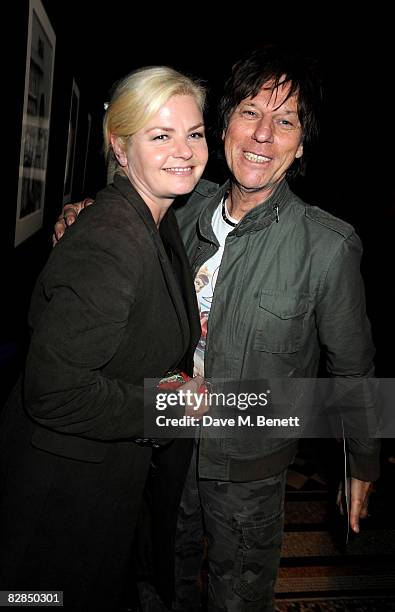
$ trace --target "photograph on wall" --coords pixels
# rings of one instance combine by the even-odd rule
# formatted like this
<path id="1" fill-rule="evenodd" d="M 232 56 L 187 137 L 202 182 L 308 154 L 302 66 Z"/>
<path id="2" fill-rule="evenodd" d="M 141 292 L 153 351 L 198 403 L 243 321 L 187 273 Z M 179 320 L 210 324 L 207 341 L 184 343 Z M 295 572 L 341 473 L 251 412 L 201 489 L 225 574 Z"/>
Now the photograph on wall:
<path id="1" fill-rule="evenodd" d="M 76 145 L 78 121 L 79 105 L 79 97 L 80 99 L 79 89 L 74 79 L 73 78 L 72 86 L 68 134 L 67 147 L 64 182 L 63 201 L 65 203 L 70 201 L 72 193 Z"/>
<path id="2" fill-rule="evenodd" d="M 86 137 L 86 146 L 85 150 L 83 168 L 82 187 L 81 191 L 84 192 L 86 184 L 87 167 L 88 163 L 88 157 L 90 142 L 90 135 L 91 131 L 92 117 L 90 113 L 87 114 Z"/>
<path id="3" fill-rule="evenodd" d="M 51 105 L 53 81 L 56 36 L 43 7 L 40 0 L 30 0 L 29 11 L 26 66 L 22 129 L 16 218 L 15 239 L 14 245 L 18 245 L 42 227 L 47 169 L 49 138 Z"/>

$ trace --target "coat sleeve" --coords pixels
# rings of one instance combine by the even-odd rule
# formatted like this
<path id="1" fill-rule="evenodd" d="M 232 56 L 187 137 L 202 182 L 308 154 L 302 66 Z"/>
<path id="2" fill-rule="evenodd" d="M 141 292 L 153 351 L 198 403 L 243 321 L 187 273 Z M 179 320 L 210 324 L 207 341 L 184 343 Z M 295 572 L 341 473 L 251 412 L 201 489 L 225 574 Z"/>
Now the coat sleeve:
<path id="1" fill-rule="evenodd" d="M 341 241 L 332 254 L 322 282 L 321 293 L 316 312 L 319 337 L 325 356 L 327 372 L 333 377 L 333 400 L 330 409 L 336 408 L 340 413 L 345 429 L 347 440 L 351 475 L 362 480 L 376 480 L 379 474 L 379 441 L 376 437 L 378 426 L 376 382 L 373 378 L 374 374 L 373 358 L 375 352 L 372 340 L 370 325 L 366 311 L 364 286 L 360 271 L 360 262 L 362 251 L 360 240 L 353 232 L 349 237 Z"/>
<path id="2" fill-rule="evenodd" d="M 24 392 L 26 408 L 34 420 L 44 426 L 59 432 L 100 440 L 123 439 L 143 433 L 144 388 L 118 379 L 110 379 L 103 374 L 103 367 L 110 362 L 121 343 L 128 320 L 132 316 L 141 274 L 132 253 L 127 253 L 120 247 L 121 237 L 90 229 L 88 234 L 82 238 L 57 246 L 38 281 L 32 298 L 31 317 L 34 327 L 25 369 Z"/>

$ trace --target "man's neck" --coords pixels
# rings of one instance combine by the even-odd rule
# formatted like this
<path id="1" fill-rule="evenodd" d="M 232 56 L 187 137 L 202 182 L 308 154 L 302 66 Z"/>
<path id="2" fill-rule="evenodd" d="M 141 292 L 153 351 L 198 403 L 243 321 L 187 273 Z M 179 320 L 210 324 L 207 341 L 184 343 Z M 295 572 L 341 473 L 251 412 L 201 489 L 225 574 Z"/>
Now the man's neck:
<path id="1" fill-rule="evenodd" d="M 234 219 L 240 221 L 246 214 L 259 205 L 265 202 L 272 194 L 279 184 L 276 184 L 266 188 L 255 191 L 250 191 L 245 189 L 236 183 L 232 183 L 230 191 L 226 203 L 229 215 Z"/>

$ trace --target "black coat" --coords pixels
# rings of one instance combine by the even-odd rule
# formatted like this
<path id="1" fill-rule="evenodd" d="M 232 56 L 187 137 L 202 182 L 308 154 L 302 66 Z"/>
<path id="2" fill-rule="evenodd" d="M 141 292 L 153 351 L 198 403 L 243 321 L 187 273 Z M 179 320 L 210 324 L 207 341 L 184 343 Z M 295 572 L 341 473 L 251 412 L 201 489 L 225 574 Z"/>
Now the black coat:
<path id="1" fill-rule="evenodd" d="M 94 207 L 85 211 L 52 253 L 34 288 L 29 317 L 32 335 L 23 379 L 14 391 L 3 413 L 0 434 L 0 588 L 47 589 L 64 590 L 65 605 L 75 610 L 112 609 L 119 595 L 151 456 L 151 448 L 137 446 L 131 439 L 144 436 L 144 378 L 160 377 L 176 366 L 190 367 L 193 351 L 200 331 L 192 279 L 173 213 L 170 209 L 162 221 L 159 235 L 149 210 L 127 179 L 116 176 L 113 185 L 99 193 Z M 183 455 L 178 458 L 179 468 L 167 473 L 181 484 L 188 460 L 189 446 L 178 443 Z"/>

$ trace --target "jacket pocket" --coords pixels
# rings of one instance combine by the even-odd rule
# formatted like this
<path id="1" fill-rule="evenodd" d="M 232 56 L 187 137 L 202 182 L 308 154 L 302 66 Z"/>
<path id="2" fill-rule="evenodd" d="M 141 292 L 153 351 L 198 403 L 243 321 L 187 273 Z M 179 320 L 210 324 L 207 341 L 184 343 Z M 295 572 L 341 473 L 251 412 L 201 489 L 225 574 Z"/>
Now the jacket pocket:
<path id="1" fill-rule="evenodd" d="M 256 333 L 254 343 L 254 349 L 274 353 L 292 353 L 297 352 L 300 348 L 302 340 L 304 322 L 305 316 L 308 310 L 309 298 L 307 294 L 294 295 L 281 293 L 268 290 L 261 290 L 259 305 Z"/>

